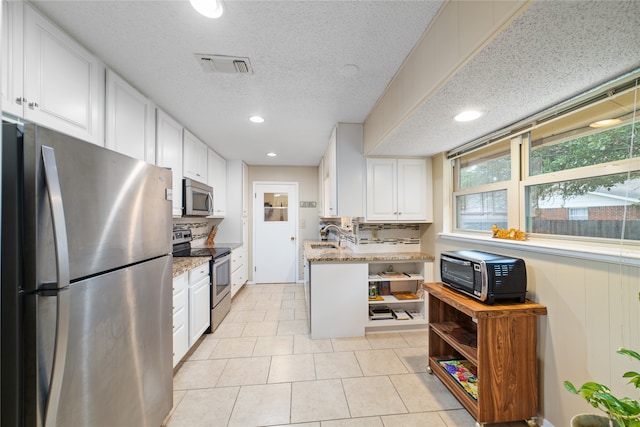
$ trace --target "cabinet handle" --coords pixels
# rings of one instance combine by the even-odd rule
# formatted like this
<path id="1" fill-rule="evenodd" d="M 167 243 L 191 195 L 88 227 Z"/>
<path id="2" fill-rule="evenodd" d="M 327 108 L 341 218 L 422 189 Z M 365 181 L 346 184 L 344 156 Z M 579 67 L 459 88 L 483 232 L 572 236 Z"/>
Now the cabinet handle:
<path id="1" fill-rule="evenodd" d="M 17 97 L 19 98 L 16 98 L 16 103 L 20 105 L 22 105 L 22 103 L 27 101 L 26 98 L 21 97 Z"/>
<path id="2" fill-rule="evenodd" d="M 39 106 L 37 102 L 32 102 L 27 105 L 31 108 L 38 108 Z"/>
<path id="3" fill-rule="evenodd" d="M 399 212 L 398 215 L 402 215 L 402 212 Z"/>

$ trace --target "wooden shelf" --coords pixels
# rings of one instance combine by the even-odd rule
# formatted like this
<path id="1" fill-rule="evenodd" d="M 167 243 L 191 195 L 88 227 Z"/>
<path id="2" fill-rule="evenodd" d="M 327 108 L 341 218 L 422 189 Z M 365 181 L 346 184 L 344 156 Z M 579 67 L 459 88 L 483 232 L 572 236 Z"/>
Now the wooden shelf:
<path id="1" fill-rule="evenodd" d="M 382 295 L 383 300 L 369 300 L 369 305 L 384 304 L 411 304 L 420 302 L 424 303 L 424 298 L 410 299 L 398 299 L 392 295 Z"/>
<path id="2" fill-rule="evenodd" d="M 441 323 L 435 323 L 430 325 L 431 330 L 434 332 L 461 354 L 466 359 L 470 361 L 477 366 L 478 362 L 477 332 L 463 326 L 458 323 L 452 322 L 445 322 Z M 439 357 L 440 360 L 447 357 Z"/>
<path id="3" fill-rule="evenodd" d="M 370 266 L 368 280 L 369 285 L 376 285 L 380 292 L 380 284 L 386 282 L 385 292 L 392 292 L 381 296 L 382 300 L 368 300 L 369 308 L 377 307 L 385 305 L 392 309 L 412 310 L 418 312 L 419 317 L 401 320 L 397 319 L 382 319 L 374 320 L 368 318 L 366 324 L 366 331 L 383 330 L 414 330 L 427 328 L 426 309 L 426 301 L 423 295 L 418 298 L 409 299 L 396 297 L 393 293 L 403 292 L 417 295 L 422 293 L 422 286 L 424 282 L 424 267 L 419 267 L 419 263 L 409 262 L 393 263 L 395 268 L 394 277 L 385 276 L 383 272 L 374 270 L 385 267 L 380 265 Z"/>
<path id="4" fill-rule="evenodd" d="M 487 305 L 450 289 L 438 283 L 426 283 L 422 286 L 428 292 L 429 356 L 429 368 L 444 384 L 479 423 L 501 423 L 532 419 L 537 416 L 538 405 L 537 342 L 536 316 L 546 314 L 546 307 L 531 301 L 520 303 L 510 302 Z M 477 368 L 478 400 L 473 400 L 437 362 L 444 359 L 467 359 Z"/>
<path id="5" fill-rule="evenodd" d="M 436 375 L 458 400 L 469 412 L 474 419 L 478 419 L 478 402 L 466 393 L 446 371 L 438 364 L 438 360 L 447 359 L 454 359 L 458 356 L 452 355 L 447 355 L 439 357 L 429 357 L 429 367 L 432 373 Z"/>
<path id="6" fill-rule="evenodd" d="M 369 275 L 369 282 L 392 281 L 407 281 L 409 280 L 424 281 L 423 275 L 408 273 L 410 276 L 405 275 L 397 277 L 385 277 L 377 275 Z"/>
<path id="7" fill-rule="evenodd" d="M 403 320 L 391 319 L 377 320 L 373 320 L 369 319 L 367 326 L 380 326 L 378 327 L 387 326 L 400 326 L 405 325 L 403 326 L 418 325 L 426 325 L 427 321 L 423 318 L 415 318 L 413 319 Z"/>

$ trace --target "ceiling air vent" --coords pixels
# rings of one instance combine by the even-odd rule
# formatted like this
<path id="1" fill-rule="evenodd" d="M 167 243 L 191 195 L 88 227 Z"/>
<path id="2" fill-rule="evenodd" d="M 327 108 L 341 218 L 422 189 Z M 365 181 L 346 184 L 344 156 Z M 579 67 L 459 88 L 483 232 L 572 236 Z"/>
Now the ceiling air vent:
<path id="1" fill-rule="evenodd" d="M 249 74 L 253 74 L 249 58 L 219 55 L 195 54 L 196 58 L 205 72 L 210 73 L 226 73 Z"/>

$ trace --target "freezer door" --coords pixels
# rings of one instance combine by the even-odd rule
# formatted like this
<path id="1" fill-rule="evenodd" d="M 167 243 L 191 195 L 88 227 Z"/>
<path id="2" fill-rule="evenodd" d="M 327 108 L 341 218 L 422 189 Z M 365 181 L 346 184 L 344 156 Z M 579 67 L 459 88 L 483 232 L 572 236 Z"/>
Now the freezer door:
<path id="1" fill-rule="evenodd" d="M 60 394 L 48 400 L 58 405 L 55 426 L 90 426 L 94 427 L 133 426 L 160 426 L 172 406 L 172 306 L 171 255 L 74 283 L 58 293 L 68 292 L 70 304 L 68 342 Z M 39 427 L 43 425 L 55 340 L 56 296 L 40 296 L 30 295 L 27 302 L 37 310 L 36 333 L 26 344 L 27 360 L 35 362 L 37 366 L 27 366 L 27 399 L 25 403 L 26 427 Z"/>
<path id="2" fill-rule="evenodd" d="M 55 169 L 59 182 L 68 240 L 70 277 L 71 281 L 170 253 L 172 225 L 170 191 L 172 187 L 172 176 L 170 171 L 35 125 L 26 125 L 24 134 L 25 242 L 25 262 L 37 261 L 37 265 L 27 265 L 25 270 L 36 273 L 37 277 L 27 277 L 25 282 L 26 290 L 40 288 L 42 284 L 56 281 L 52 224 L 42 157 L 42 146 L 52 147 L 57 165 Z"/>

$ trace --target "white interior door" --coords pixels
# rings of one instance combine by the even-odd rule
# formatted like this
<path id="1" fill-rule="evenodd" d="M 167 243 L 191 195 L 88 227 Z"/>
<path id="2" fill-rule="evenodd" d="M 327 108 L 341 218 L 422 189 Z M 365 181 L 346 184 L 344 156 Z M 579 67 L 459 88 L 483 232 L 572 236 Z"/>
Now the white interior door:
<path id="1" fill-rule="evenodd" d="M 297 277 L 297 261 L 298 183 L 254 183 L 255 200 L 254 207 L 254 283 L 282 283 L 295 282 Z"/>

